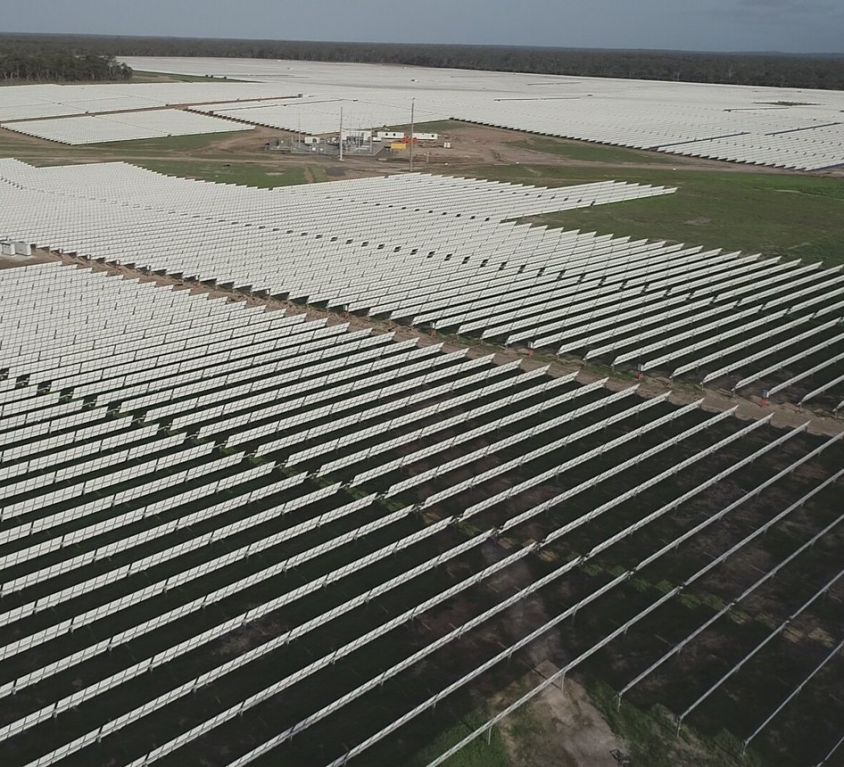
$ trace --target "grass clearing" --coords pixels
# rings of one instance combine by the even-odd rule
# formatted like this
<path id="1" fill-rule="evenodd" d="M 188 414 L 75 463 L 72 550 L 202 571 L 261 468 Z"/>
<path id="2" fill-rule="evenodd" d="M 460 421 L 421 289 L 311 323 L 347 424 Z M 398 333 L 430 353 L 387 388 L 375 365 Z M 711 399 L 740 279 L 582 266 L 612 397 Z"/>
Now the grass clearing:
<path id="1" fill-rule="evenodd" d="M 530 150 L 559 156 L 572 160 L 587 162 L 616 163 L 620 164 L 629 163 L 667 164 L 676 163 L 676 158 L 655 152 L 638 150 L 550 138 L 540 138 L 532 137 L 525 141 L 518 142 L 514 145 Z"/>
<path id="2" fill-rule="evenodd" d="M 445 767 L 512 767 L 500 729 L 496 727 L 492 729 L 488 744 L 486 737 L 475 739 L 444 763 Z M 453 727 L 442 732 L 408 762 L 408 767 L 422 767 L 442 754 L 489 719 L 489 712 L 478 710 L 470 714 Z"/>
<path id="3" fill-rule="evenodd" d="M 56 158 L 52 164 L 65 164 L 81 157 L 88 161 L 112 161 L 116 159 L 131 162 L 136 156 L 171 155 L 187 159 L 193 154 L 237 157 L 241 155 L 221 152 L 216 145 L 223 141 L 230 141 L 248 137 L 254 129 L 246 128 L 242 131 L 188 135 L 80 145 L 66 145 L 0 130 L 0 157 L 18 157 L 27 162 L 37 162 L 39 157 Z"/>
<path id="4" fill-rule="evenodd" d="M 139 70 L 133 70 L 132 77 L 129 83 L 161 83 L 184 82 L 251 82 L 224 77 L 219 77 L 207 75 L 203 75 L 197 76 L 193 75 L 158 72 L 154 72 Z"/>
<path id="5" fill-rule="evenodd" d="M 731 756 L 738 751 L 736 738 L 725 732 L 710 738 L 705 738 L 696 733 L 690 733 L 688 727 L 683 730 L 680 737 L 675 739 L 675 724 L 669 711 L 657 705 L 648 713 L 625 700 L 619 708 L 616 702 L 616 694 L 608 685 L 599 682 L 590 686 L 590 696 L 593 702 L 604 715 L 613 731 L 629 744 L 633 764 L 651 767 L 736 767 L 740 764 L 744 767 L 762 767 L 762 763 L 755 753 L 749 750 L 741 761 Z"/>
<path id="6" fill-rule="evenodd" d="M 839 179 L 812 176 L 758 173 L 723 172 L 607 167 L 512 166 L 480 166 L 467 170 L 470 175 L 487 179 L 537 185 L 560 186 L 614 179 L 624 181 L 678 187 L 675 194 L 531 217 L 524 220 L 535 224 L 656 240 L 665 240 L 728 250 L 760 252 L 767 256 L 798 257 L 811 261 L 821 260 L 830 266 L 844 263 L 841 238 L 844 233 L 844 186 Z"/>
<path id="7" fill-rule="evenodd" d="M 457 120 L 445 119 L 447 120 L 437 120 L 425 122 L 415 121 L 413 127 L 414 133 L 425 132 L 446 133 L 467 127 L 470 124 Z M 394 131 L 404 131 L 409 134 L 411 126 L 409 122 L 408 123 L 399 125 L 386 126 L 381 130 Z"/>
<path id="8" fill-rule="evenodd" d="M 167 175 L 215 182 L 263 188 L 271 188 L 308 183 L 307 166 L 291 166 L 272 169 L 264 166 L 245 164 L 232 164 L 221 162 L 183 160 L 165 161 L 140 161 L 135 164 L 149 170 Z"/>
<path id="9" fill-rule="evenodd" d="M 246 136 L 252 132 L 252 128 L 236 132 L 214 133 L 183 135 L 170 136 L 150 139 L 140 139 L 129 141 L 101 143 L 96 146 L 110 152 L 135 152 L 139 153 L 156 152 L 170 152 L 179 153 L 204 150 L 212 148 L 222 138 L 233 139 Z"/>

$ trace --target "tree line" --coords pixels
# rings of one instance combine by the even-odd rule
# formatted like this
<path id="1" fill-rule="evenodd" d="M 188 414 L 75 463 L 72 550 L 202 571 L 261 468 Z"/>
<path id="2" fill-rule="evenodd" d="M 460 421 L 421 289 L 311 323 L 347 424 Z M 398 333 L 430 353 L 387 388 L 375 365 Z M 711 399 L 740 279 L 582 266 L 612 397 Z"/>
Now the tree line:
<path id="1" fill-rule="evenodd" d="M 101 56 L 179 56 L 234 57 L 394 64 L 531 73 L 536 74 L 626 78 L 746 85 L 827 89 L 844 89 L 844 56 L 731 53 L 704 53 L 665 51 L 636 51 L 459 45 L 356 43 L 221 39 L 32 35 L 8 35 L 0 38 L 0 51 L 9 46 L 28 46 L 42 52 L 53 50 L 81 50 Z"/>
<path id="2" fill-rule="evenodd" d="M 93 53 L 74 53 L 48 49 L 39 51 L 5 46 L 0 42 L 0 80 L 8 82 L 32 82 L 129 81 L 132 76 L 132 69 L 124 64 L 117 62 L 113 56 Z"/>

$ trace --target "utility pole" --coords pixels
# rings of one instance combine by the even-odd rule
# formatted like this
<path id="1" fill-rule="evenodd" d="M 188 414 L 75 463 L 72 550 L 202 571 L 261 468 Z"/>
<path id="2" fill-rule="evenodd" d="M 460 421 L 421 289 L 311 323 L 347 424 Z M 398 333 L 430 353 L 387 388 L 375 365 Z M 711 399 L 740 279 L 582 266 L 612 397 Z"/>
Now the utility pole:
<path id="1" fill-rule="evenodd" d="M 409 153 L 409 168 L 411 172 L 413 171 L 414 153 L 414 136 L 415 114 L 415 98 L 413 98 L 411 104 L 410 140 Z"/>
<path id="2" fill-rule="evenodd" d="M 341 105 L 340 110 L 340 122 L 339 145 L 339 160 L 343 162 L 343 108 Z"/>

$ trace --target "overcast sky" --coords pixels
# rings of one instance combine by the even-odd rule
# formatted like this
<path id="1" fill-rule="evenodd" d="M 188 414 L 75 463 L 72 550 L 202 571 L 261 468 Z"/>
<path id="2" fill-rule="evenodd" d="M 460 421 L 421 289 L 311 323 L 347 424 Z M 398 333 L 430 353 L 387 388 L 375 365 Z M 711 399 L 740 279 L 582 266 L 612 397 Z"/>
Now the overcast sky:
<path id="1" fill-rule="evenodd" d="M 805 52 L 844 52 L 844 0 L 416 0 L 304 0 L 0 0 L 0 30 L 10 32 L 63 32 L 101 34 L 269 38 L 273 39 L 538 45 L 549 46 Z"/>

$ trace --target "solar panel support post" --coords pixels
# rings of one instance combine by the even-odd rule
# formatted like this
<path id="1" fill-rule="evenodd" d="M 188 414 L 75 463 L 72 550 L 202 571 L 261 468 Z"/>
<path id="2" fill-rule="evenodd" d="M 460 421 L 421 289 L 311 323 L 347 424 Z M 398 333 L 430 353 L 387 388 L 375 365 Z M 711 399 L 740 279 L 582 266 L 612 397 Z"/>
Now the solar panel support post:
<path id="1" fill-rule="evenodd" d="M 412 173 L 414 162 L 414 139 L 415 117 L 415 97 L 411 101 L 411 118 L 410 125 L 409 148 L 409 169 Z"/>
<path id="2" fill-rule="evenodd" d="M 562 675 L 559 677 L 555 686 L 556 686 L 564 696 L 565 693 L 565 687 L 566 673 L 567 672 L 563 671 Z"/>
<path id="3" fill-rule="evenodd" d="M 344 158 L 343 153 L 344 144 L 343 135 L 343 108 L 341 105 L 340 110 L 340 115 L 339 138 L 339 160 L 343 161 Z"/>

